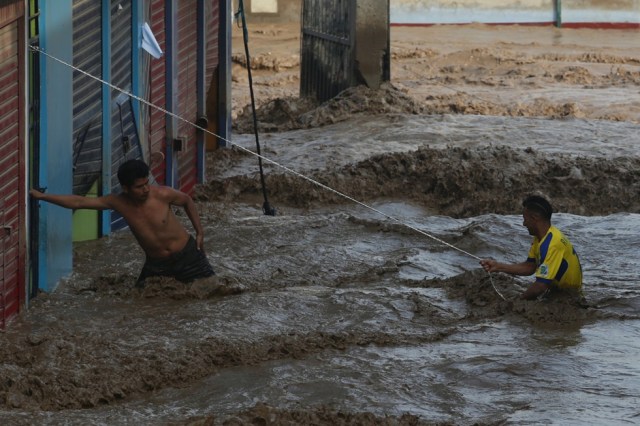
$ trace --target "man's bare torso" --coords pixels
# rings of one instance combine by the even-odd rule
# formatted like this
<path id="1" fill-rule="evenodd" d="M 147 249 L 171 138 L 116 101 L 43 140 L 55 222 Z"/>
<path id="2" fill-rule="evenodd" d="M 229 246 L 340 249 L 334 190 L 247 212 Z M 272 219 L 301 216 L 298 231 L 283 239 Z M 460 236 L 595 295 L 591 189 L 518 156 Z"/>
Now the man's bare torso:
<path id="1" fill-rule="evenodd" d="M 146 200 L 135 200 L 127 194 L 114 195 L 112 199 L 113 208 L 123 216 L 140 245 L 148 257 L 157 258 L 164 258 L 183 249 L 187 243 L 189 235 L 174 213 L 167 192 L 161 187 L 150 187 Z"/>

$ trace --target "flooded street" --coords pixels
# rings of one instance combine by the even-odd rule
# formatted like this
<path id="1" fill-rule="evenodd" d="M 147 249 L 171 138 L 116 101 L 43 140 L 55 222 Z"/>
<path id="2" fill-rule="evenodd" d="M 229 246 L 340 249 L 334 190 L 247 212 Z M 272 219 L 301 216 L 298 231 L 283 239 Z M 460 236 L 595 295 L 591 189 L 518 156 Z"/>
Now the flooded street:
<path id="1" fill-rule="evenodd" d="M 217 276 L 187 285 L 168 279 L 152 279 L 142 291 L 134 286 L 144 255 L 128 231 L 74 246 L 74 274 L 53 293 L 38 295 L 29 310 L 0 335 L 0 424 L 272 425 L 293 424 L 429 425 L 434 424 L 633 424 L 640 421 L 640 264 L 636 261 L 640 238 L 640 55 L 636 31 L 574 30 L 470 27 L 394 29 L 392 82 L 376 92 L 358 87 L 319 107 L 295 100 L 297 63 L 286 52 L 297 42 L 293 35 L 267 28 L 256 34 L 256 59 L 267 49 L 285 66 L 257 70 L 267 188 L 277 216 L 264 216 L 256 157 L 239 148 L 254 149 L 253 135 L 246 133 L 243 95 L 236 97 L 234 149 L 212 151 L 207 158 L 207 183 L 198 188 L 196 199 L 205 230 L 205 246 Z M 560 298 L 530 302 L 517 299 L 534 278 L 485 273 L 477 258 L 516 262 L 525 260 L 532 239 L 522 225 L 521 200 L 532 191 L 547 195 L 557 210 L 551 221 L 570 238 L 583 264 L 586 305 Z M 234 77 L 234 90 L 244 94 L 242 69 Z M 316 180 L 322 187 L 280 167 Z M 486 91 L 487 81 L 493 81 L 498 89 Z"/>
<path id="2" fill-rule="evenodd" d="M 309 415 L 327 407 L 342 413 L 370 413 L 381 418 L 409 413 L 427 421 L 459 424 L 552 423 L 559 418 L 577 423 L 616 419 L 633 423 L 637 417 L 637 391 L 640 381 L 640 294 L 635 281 L 640 271 L 630 252 L 603 246 L 602 241 L 614 241 L 616 247 L 637 247 L 640 214 L 621 214 L 590 218 L 560 213 L 555 222 L 571 236 L 582 254 L 586 280 L 587 309 L 560 302 L 524 302 L 514 299 L 528 281 L 495 275 L 495 285 L 508 301 L 502 301 L 475 261 L 358 208 L 341 206 L 330 212 L 283 213 L 276 217 L 262 216 L 244 206 L 206 229 L 218 277 L 190 288 L 172 281 L 156 282 L 141 292 L 132 287 L 138 264 L 118 269 L 108 264 L 136 250 L 133 239 L 122 233 L 106 241 L 109 259 L 95 259 L 87 266 L 102 271 L 78 271 L 61 292 L 40 298 L 29 314 L 37 311 L 40 321 L 15 326 L 3 338 L 15 342 L 12 374 L 26 374 L 21 378 L 32 394 L 30 398 L 17 392 L 9 394 L 9 401 L 23 407 L 2 412 L 3 419 L 20 424 L 33 424 L 34 416 L 43 423 L 100 424 L 173 424 L 198 416 L 223 418 L 254 409 L 258 402 L 290 415 L 299 410 Z M 529 244 L 517 215 L 486 215 L 465 219 L 430 216 L 414 205 L 377 202 L 376 207 L 477 255 L 516 260 Z M 27 339 L 16 337 L 28 327 Z M 85 243 L 97 255 L 96 243 Z"/>

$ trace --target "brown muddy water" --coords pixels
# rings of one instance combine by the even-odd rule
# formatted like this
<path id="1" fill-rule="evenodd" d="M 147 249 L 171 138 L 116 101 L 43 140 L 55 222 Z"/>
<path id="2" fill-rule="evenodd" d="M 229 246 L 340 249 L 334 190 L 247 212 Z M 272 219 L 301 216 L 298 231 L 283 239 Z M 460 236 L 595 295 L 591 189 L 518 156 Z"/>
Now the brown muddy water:
<path id="1" fill-rule="evenodd" d="M 367 206 L 357 205 L 268 165 L 267 184 L 274 188 L 270 201 L 278 210 L 276 217 L 262 215 L 256 159 L 234 148 L 210 157 L 211 183 L 199 189 L 200 211 L 205 225 L 207 253 L 219 276 L 187 286 L 171 280 L 157 280 L 141 291 L 133 287 L 143 256 L 127 230 L 95 242 L 75 244 L 75 273 L 52 294 L 40 294 L 29 311 L 1 336 L 1 424 L 388 424 L 625 424 L 639 421 L 640 349 L 639 233 L 637 127 L 618 122 L 563 121 L 482 117 L 400 115 L 352 121 L 301 134 L 295 131 L 272 134 L 265 139 L 265 156 L 356 196 Z M 406 224 L 476 256 L 518 261 L 524 258 L 530 242 L 519 213 L 520 196 L 535 188 L 563 206 L 553 220 L 572 240 L 583 261 L 587 308 L 566 301 L 522 302 L 516 298 L 530 280 L 494 275 L 493 283 L 474 258 L 412 230 Z M 499 144 L 523 135 L 539 149 Z M 250 145 L 251 138 L 240 136 L 237 143 Z M 602 134 L 611 135 L 611 145 L 603 142 Z M 547 181 L 536 177 L 542 167 Z M 417 128 L 429 129 L 416 138 Z"/>
<path id="2" fill-rule="evenodd" d="M 75 244 L 74 272 L 54 293 L 38 295 L 31 307 L 0 336 L 0 425 L 107 425 L 370 425 L 493 424 L 623 425 L 640 423 L 640 263 L 640 132 L 640 63 L 636 32 L 457 26 L 393 30 L 393 82 L 375 91 L 356 87 L 321 107 L 293 99 L 299 58 L 290 55 L 300 39 L 281 29 L 251 33 L 261 63 L 273 64 L 256 73 L 261 136 L 269 198 L 278 215 L 264 216 L 256 157 L 239 148 L 214 151 L 207 159 L 208 182 L 197 193 L 208 256 L 218 275 L 188 286 L 165 278 L 150 282 L 144 290 L 133 288 L 143 255 L 127 230 L 97 241 Z M 520 215 L 521 198 L 534 191 L 548 196 L 556 208 L 553 221 L 573 242 L 584 266 L 586 305 L 562 299 L 523 303 L 517 297 L 532 280 L 496 274 L 490 277 L 479 266 L 476 256 L 521 262 L 526 256 L 530 241 Z M 248 114 L 235 108 L 233 143 L 252 151 L 255 140 L 247 132 Z M 282 169 L 279 164 L 317 181 L 323 188 Z M 234 75 L 234 88 L 244 84 L 242 74 Z M 234 95 L 236 106 L 247 104 Z"/>

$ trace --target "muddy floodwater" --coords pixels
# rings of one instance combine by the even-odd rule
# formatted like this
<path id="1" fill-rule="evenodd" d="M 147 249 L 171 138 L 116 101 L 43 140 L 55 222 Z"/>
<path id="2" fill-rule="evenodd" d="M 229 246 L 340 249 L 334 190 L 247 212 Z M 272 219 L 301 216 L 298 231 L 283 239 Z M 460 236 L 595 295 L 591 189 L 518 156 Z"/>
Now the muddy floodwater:
<path id="1" fill-rule="evenodd" d="M 258 62 L 255 66 L 260 108 L 261 138 L 269 200 L 278 214 L 265 216 L 255 148 L 242 95 L 235 98 L 233 147 L 207 154 L 207 182 L 198 188 L 196 197 L 205 231 L 205 247 L 217 276 L 187 285 L 168 279 L 152 279 L 143 290 L 133 287 L 144 256 L 127 229 L 97 241 L 74 244 L 74 273 L 51 294 L 40 294 L 0 338 L 0 424 L 207 425 L 359 425 L 636 424 L 640 422 L 640 163 L 640 51 L 636 31 L 563 30 L 544 28 L 457 27 L 396 29 L 392 33 L 392 82 L 377 90 L 355 88 L 322 106 L 294 98 L 299 60 L 290 54 L 299 43 L 296 33 L 269 26 L 253 33 Z M 521 199 L 533 192 L 549 197 L 556 209 L 552 220 L 573 242 L 583 265 L 585 302 L 562 298 L 525 302 L 518 298 L 533 278 L 486 273 L 478 266 L 479 257 L 514 262 L 525 260 L 531 240 L 521 221 Z M 244 94 L 244 69 L 237 61 L 233 89 Z"/>

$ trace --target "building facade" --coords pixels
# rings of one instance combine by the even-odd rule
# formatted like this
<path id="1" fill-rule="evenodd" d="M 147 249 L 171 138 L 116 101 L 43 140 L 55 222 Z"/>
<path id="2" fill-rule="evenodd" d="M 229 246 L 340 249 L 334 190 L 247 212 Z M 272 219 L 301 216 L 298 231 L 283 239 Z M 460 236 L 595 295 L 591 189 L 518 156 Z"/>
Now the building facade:
<path id="1" fill-rule="evenodd" d="M 115 212 L 71 211 L 51 204 L 34 202 L 27 197 L 29 187 L 53 193 L 98 196 L 121 191 L 115 172 L 126 159 L 138 158 L 149 162 L 155 183 L 169 185 L 192 195 L 197 184 L 204 181 L 205 130 L 212 130 L 225 141 L 230 137 L 230 80 L 231 0 L 0 0 L 0 133 L 0 188 L 2 192 L 0 246 L 1 259 L 0 290 L 0 327 L 4 327 L 40 291 L 52 291 L 72 270 L 72 245 L 74 241 L 98 238 L 127 225 Z M 209 93 L 215 93 L 215 99 L 207 99 Z"/>

